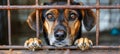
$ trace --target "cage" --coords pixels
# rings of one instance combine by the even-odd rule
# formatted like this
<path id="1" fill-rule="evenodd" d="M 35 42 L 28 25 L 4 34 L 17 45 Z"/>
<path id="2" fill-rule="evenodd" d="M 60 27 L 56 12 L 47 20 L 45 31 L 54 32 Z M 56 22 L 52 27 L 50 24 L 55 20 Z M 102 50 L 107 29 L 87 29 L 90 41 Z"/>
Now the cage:
<path id="1" fill-rule="evenodd" d="M 18 0 L 0 0 L 1 1 L 0 4 L 0 53 L 7 54 L 11 53 L 12 54 L 29 54 L 33 53 L 38 54 L 38 53 L 49 54 L 80 54 L 78 53 L 85 54 L 90 54 L 94 53 L 99 54 L 101 53 L 106 54 L 104 53 L 113 54 L 119 54 L 120 52 L 120 38 L 119 40 L 120 34 L 120 24 L 119 26 L 120 19 L 120 15 L 119 17 L 120 11 L 120 1 L 118 0 L 104 0 L 106 1 L 100 0 L 82 0 L 83 1 L 82 2 L 86 4 L 84 6 L 70 5 L 70 2 L 74 0 L 67 0 L 66 1 L 68 5 L 64 5 L 48 6 L 40 5 L 41 2 L 44 2 L 48 0 L 23 0 L 25 1 Z M 93 9 L 96 13 L 97 17 L 96 22 L 96 27 L 90 32 L 86 32 L 83 27 L 83 34 L 87 34 L 87 36 L 93 40 L 94 44 L 94 46 L 92 46 L 91 50 L 88 50 L 84 52 L 80 51 L 79 48 L 75 47 L 76 46 L 66 47 L 58 48 L 51 46 L 44 46 L 42 47 L 38 50 L 34 52 L 27 50 L 26 49 L 23 45 L 24 41 L 29 38 L 32 37 L 39 37 L 39 21 L 38 15 L 39 9 L 48 9 L 51 8 L 69 8 L 74 9 L 72 8 L 81 9 Z M 37 28 L 37 32 L 32 31 L 27 25 L 25 22 L 29 13 L 33 11 L 34 10 L 36 10 L 36 15 L 37 23 L 36 21 Z M 53 0 L 49 0 L 50 3 Z M 81 0 L 75 0 L 77 2 Z M 54 0 L 56 1 L 58 0 Z M 61 1 L 63 0 L 59 0 Z M 116 33 L 117 32 L 119 33 Z"/>

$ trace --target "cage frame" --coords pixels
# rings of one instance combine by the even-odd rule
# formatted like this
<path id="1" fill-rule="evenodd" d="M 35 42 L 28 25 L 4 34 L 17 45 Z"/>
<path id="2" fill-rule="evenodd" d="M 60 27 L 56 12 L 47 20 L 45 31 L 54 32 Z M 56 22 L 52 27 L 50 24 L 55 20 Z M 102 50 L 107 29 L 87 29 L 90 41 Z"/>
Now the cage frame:
<path id="1" fill-rule="evenodd" d="M 96 45 L 90 48 L 95 49 L 120 49 L 120 46 L 100 46 L 99 43 L 99 36 L 100 38 L 99 34 L 100 36 L 99 31 L 100 33 L 99 29 L 100 31 L 99 25 L 100 11 L 100 9 L 120 9 L 120 5 L 116 5 L 104 6 L 100 5 L 100 0 L 96 0 L 96 5 L 92 6 L 84 6 L 74 5 L 70 5 L 70 0 L 67 0 L 67 5 L 55 5 L 53 6 L 49 5 L 51 6 L 40 5 L 38 4 L 38 0 L 35 0 L 35 5 L 21 5 L 23 6 L 19 5 L 10 5 L 10 0 L 7 0 L 7 5 L 0 5 L 0 10 L 7 10 L 8 18 L 8 41 L 9 45 L 3 45 L 5 46 L 0 45 L 0 49 L 28 49 L 23 46 L 20 46 L 12 45 L 11 38 L 11 10 L 20 9 L 36 9 L 36 21 L 37 19 L 36 24 L 36 29 L 37 27 L 36 32 L 37 30 L 36 35 L 37 39 L 39 36 L 39 15 L 38 17 L 39 13 L 39 9 L 45 9 L 56 8 L 60 8 L 65 9 L 63 8 L 77 9 L 96 9 L 97 18 L 96 19 Z M 64 47 L 60 48 L 62 47 L 59 48 L 51 46 L 44 46 L 38 49 L 79 49 L 77 47 L 73 46 L 68 47 Z"/>

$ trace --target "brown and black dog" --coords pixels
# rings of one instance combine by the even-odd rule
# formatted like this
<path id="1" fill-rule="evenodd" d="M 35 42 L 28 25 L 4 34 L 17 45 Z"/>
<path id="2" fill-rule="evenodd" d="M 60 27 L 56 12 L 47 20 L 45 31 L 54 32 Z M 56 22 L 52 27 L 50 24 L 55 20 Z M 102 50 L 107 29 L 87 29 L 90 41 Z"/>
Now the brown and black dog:
<path id="1" fill-rule="evenodd" d="M 83 19 L 83 23 L 87 31 L 89 31 L 93 28 L 91 27 L 94 27 L 96 23 L 96 16 L 92 10 L 88 9 L 56 9 L 52 8 L 54 9 L 47 9 L 39 10 L 40 26 L 40 31 L 44 34 L 46 42 L 48 43 L 48 45 L 56 46 L 57 47 L 61 47 L 74 45 L 78 46 L 81 50 L 85 50 L 89 48 L 92 44 L 93 45 L 92 41 L 87 38 L 82 38 L 81 35 L 81 30 L 82 22 L 81 22 Z M 25 43 L 25 47 L 33 49 L 34 48 L 36 48 L 40 46 L 42 41 L 40 39 L 36 38 L 32 38 L 28 39 Z M 35 11 L 31 13 L 28 17 L 27 22 L 30 28 L 36 31 L 36 13 Z M 66 2 L 52 2 L 50 3 L 44 3 L 44 5 L 66 5 Z M 71 1 L 71 5 L 78 5 L 82 6 L 83 5 L 82 3 L 72 2 Z"/>

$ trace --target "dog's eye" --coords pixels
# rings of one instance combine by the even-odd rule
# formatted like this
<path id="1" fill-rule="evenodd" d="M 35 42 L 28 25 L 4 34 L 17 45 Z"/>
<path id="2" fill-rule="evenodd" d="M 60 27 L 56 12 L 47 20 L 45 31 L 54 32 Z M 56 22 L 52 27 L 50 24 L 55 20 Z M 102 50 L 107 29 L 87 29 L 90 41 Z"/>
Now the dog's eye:
<path id="1" fill-rule="evenodd" d="M 47 17 L 48 20 L 53 21 L 55 20 L 54 16 L 52 15 L 54 14 L 48 13 L 46 17 Z"/>
<path id="2" fill-rule="evenodd" d="M 70 16 L 72 19 L 76 18 L 75 14 L 71 14 Z"/>
<path id="3" fill-rule="evenodd" d="M 51 19 L 53 16 L 53 15 L 49 13 L 48 15 L 47 13 L 47 18 Z"/>
<path id="4" fill-rule="evenodd" d="M 77 17 L 78 16 L 74 13 L 71 13 L 69 16 L 69 20 L 72 21 L 76 19 Z"/>

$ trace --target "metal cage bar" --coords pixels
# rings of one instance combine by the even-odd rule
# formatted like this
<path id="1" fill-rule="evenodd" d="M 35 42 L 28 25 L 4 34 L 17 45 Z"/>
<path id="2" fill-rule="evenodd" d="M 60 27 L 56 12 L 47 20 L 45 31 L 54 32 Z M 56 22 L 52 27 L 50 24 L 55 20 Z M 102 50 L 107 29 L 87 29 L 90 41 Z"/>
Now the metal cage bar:
<path id="1" fill-rule="evenodd" d="M 10 9 L 8 9 L 8 41 L 9 45 L 12 45 L 11 38 L 11 15 L 10 17 L 11 13 L 10 15 Z M 11 1 L 7 0 L 7 6 L 10 7 L 10 2 Z"/>
<path id="2" fill-rule="evenodd" d="M 40 10 L 36 9 L 36 29 L 37 33 L 36 31 L 36 37 L 39 38 L 39 11 Z M 38 0 L 36 0 L 36 6 L 38 6 Z"/>
<path id="3" fill-rule="evenodd" d="M 85 6 L 73 5 L 67 6 L 69 5 L 59 5 L 49 6 L 43 5 L 45 6 L 40 6 L 28 5 L 29 6 L 25 5 L 23 6 L 17 5 L 19 6 L 15 5 L 12 5 L 8 7 L 9 6 L 3 5 L 1 7 L 0 5 L 0 9 L 47 9 L 54 8 L 59 9 L 57 8 L 61 9 L 59 8 L 63 9 L 64 8 L 77 9 L 120 9 L 120 5 L 116 5 L 106 6 Z"/>
<path id="4" fill-rule="evenodd" d="M 99 23 L 100 11 L 99 9 L 96 9 L 96 15 L 97 13 L 96 22 L 96 45 L 100 44 L 99 43 Z M 100 4 L 100 0 L 96 0 L 96 6 L 99 6 Z"/>
<path id="5" fill-rule="evenodd" d="M 70 5 L 70 0 L 67 0 L 67 5 Z"/>
<path id="6" fill-rule="evenodd" d="M 40 48 L 37 49 L 71 49 L 78 50 L 79 48 L 75 46 L 65 47 L 60 47 L 48 46 L 43 46 Z M 16 49 L 17 50 L 26 49 L 28 49 L 23 46 L 17 46 L 13 45 L 11 46 L 0 46 L 0 50 L 3 49 Z M 120 49 L 120 46 L 94 46 L 92 47 L 90 48 L 92 49 Z"/>

